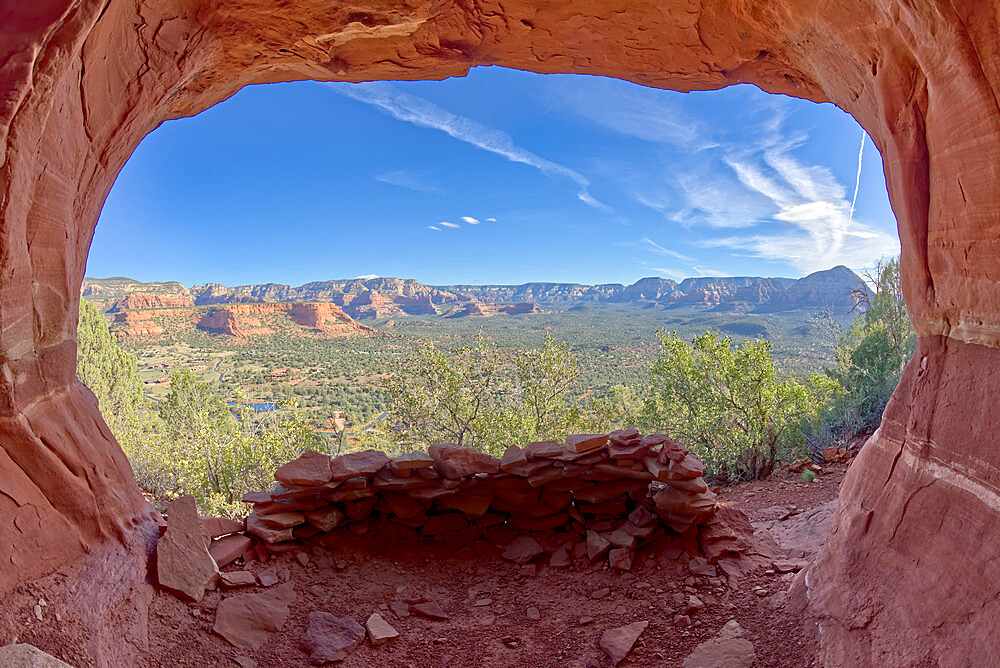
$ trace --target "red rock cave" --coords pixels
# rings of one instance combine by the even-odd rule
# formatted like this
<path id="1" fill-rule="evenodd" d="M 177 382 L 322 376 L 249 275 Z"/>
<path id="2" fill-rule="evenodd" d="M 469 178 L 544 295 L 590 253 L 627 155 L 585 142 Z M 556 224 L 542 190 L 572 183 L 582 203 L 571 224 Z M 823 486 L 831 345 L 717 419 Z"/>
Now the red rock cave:
<path id="1" fill-rule="evenodd" d="M 71 591 L 92 610 L 92 656 L 99 658 L 142 646 L 150 588 L 145 582 L 147 545 L 155 534 L 151 513 L 91 394 L 75 378 L 77 308 L 87 253 L 102 204 L 121 167 L 142 138 L 166 119 L 194 115 L 251 84 L 305 79 L 358 82 L 385 79 L 435 79 L 462 75 L 475 65 L 498 65 L 543 73 L 582 73 L 612 76 L 655 87 L 691 92 L 750 82 L 769 92 L 836 104 L 865 127 L 883 156 L 888 191 L 899 224 L 905 296 L 918 337 L 917 351 L 877 431 L 844 482 L 831 536 L 805 579 L 810 609 L 818 621 L 824 665 L 995 665 L 1000 587 L 1000 403 L 1000 104 L 1000 5 L 993 0 L 861 0 L 857 2 L 798 0 L 502 2 L 333 2 L 41 0 L 0 3 L 0 563 L 0 598 L 18 584 L 60 572 L 75 580 Z"/>

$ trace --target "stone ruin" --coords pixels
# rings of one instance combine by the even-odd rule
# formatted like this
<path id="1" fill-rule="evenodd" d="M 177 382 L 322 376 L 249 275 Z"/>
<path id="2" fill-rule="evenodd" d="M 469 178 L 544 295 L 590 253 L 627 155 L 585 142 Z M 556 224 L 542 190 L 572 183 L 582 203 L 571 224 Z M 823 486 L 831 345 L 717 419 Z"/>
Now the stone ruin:
<path id="1" fill-rule="evenodd" d="M 590 563 L 604 559 L 612 570 L 630 571 L 635 551 L 646 543 L 671 543 L 673 550 L 692 553 L 694 567 L 714 576 L 718 570 L 734 579 L 762 562 L 749 522 L 734 509 L 719 515 L 715 496 L 703 479 L 703 463 L 678 442 L 661 433 L 644 436 L 633 428 L 604 435 L 589 434 L 507 448 L 501 459 L 456 444 L 438 444 L 392 458 L 373 449 L 335 457 L 310 451 L 276 471 L 277 486 L 269 492 L 251 492 L 242 498 L 254 508 L 245 521 L 206 517 L 197 523 L 192 499 L 171 503 L 158 551 L 158 584 L 189 600 L 199 600 L 223 568 L 240 559 L 266 561 L 270 555 L 300 549 L 304 542 L 349 542 L 353 534 L 378 534 L 392 541 L 402 535 L 459 544 L 482 539 L 503 548 L 503 558 L 524 565 L 546 556 L 552 568 L 566 568 L 575 560 Z M 211 541 L 206 552 L 202 544 L 206 535 Z"/>
<path id="2" fill-rule="evenodd" d="M 197 114 L 250 84 L 307 79 L 351 82 L 460 76 L 476 65 L 499 65 L 537 72 L 605 75 L 666 89 L 695 92 L 749 82 L 768 92 L 838 105 L 864 126 L 883 157 L 887 188 L 900 231 L 902 285 L 917 338 L 916 352 L 885 413 L 882 427 L 865 446 L 843 484 L 832 532 L 806 578 L 809 611 L 819 623 L 822 661 L 827 665 L 882 666 L 888 656 L 901 665 L 998 665 L 1000 620 L 1000 448 L 996 448 L 1000 389 L 1000 169 L 998 0 L 739 0 L 625 0 L 616 6 L 600 0 L 554 3 L 538 0 L 359 3 L 267 3 L 233 0 L 49 0 L 5 3 L 0 18 L 0 436 L 0 595 L 58 572 L 74 574 L 67 603 L 89 611 L 90 656 L 119 656 L 144 643 L 145 561 L 156 536 L 155 520 L 94 400 L 74 377 L 79 292 L 89 247 L 104 199 L 135 146 L 163 121 Z"/>

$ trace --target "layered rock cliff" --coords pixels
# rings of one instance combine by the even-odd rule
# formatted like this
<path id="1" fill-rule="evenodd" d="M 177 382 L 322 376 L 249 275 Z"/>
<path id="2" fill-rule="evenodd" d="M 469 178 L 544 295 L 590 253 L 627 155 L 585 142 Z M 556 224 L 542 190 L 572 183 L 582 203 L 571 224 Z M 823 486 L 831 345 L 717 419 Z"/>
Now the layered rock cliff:
<path id="1" fill-rule="evenodd" d="M 79 290 L 96 221 L 112 182 L 140 140 L 165 120 L 196 114 L 250 84 L 299 79 L 337 80 L 434 79 L 463 74 L 475 65 L 500 65 L 539 72 L 569 72 L 620 77 L 650 86 L 690 91 L 750 82 L 770 92 L 837 104 L 861 122 L 882 154 L 889 194 L 899 223 L 904 291 L 919 339 L 917 352 L 878 432 L 848 475 L 830 538 L 804 582 L 820 627 L 824 665 L 997 665 L 1000 603 L 1000 449 L 992 447 L 1000 420 L 995 386 L 1000 375 L 1000 217 L 1000 145 L 998 7 L 996 0 L 830 0 L 713 0 L 550 3 L 541 1 L 413 3 L 265 3 L 242 0 L 54 0 L 5 4 L 0 13 L 0 305 L 0 486 L 0 593 L 57 570 L 73 574 L 72 590 L 88 628 L 88 653 L 101 665 L 130 663 L 129 648 L 143 643 L 145 538 L 152 529 L 152 513 L 135 484 L 128 463 L 101 419 L 96 402 L 74 375 Z"/>
<path id="2" fill-rule="evenodd" d="M 520 285 L 474 285 L 428 286 L 411 279 L 378 278 L 315 282 L 296 287 L 273 283 L 232 287 L 215 284 L 183 288 L 185 294 L 167 295 L 158 293 L 163 284 L 132 283 L 118 285 L 119 289 L 127 287 L 130 291 L 113 302 L 108 312 L 137 308 L 190 305 L 190 300 L 199 305 L 272 302 L 329 302 L 339 306 L 356 319 L 395 317 L 403 315 L 472 315 L 541 312 L 540 308 L 521 306 L 517 309 L 484 308 L 484 304 L 502 305 L 549 304 L 568 306 L 583 303 L 652 303 L 665 307 L 677 304 L 711 306 L 740 303 L 752 307 L 767 307 L 772 310 L 817 307 L 846 311 L 855 307 L 852 289 L 868 290 L 862 279 L 846 267 L 839 266 L 830 270 L 817 272 L 800 279 L 749 277 L 711 277 L 686 279 L 681 283 L 658 277 L 645 278 L 627 286 L 619 284 L 587 285 L 563 283 L 528 283 Z M 112 294 L 105 280 L 86 278 L 83 293 L 90 294 L 91 286 Z"/>

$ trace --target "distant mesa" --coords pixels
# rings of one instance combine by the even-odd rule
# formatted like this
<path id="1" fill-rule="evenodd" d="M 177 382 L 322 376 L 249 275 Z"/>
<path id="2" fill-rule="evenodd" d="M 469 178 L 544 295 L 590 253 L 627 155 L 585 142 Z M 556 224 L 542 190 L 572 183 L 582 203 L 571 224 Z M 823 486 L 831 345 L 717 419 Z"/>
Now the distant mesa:
<path id="1" fill-rule="evenodd" d="M 839 266 L 798 279 L 754 277 L 692 277 L 679 283 L 660 277 L 643 278 L 630 285 L 612 284 L 592 285 L 536 282 L 517 285 L 469 285 L 429 286 L 410 279 L 382 278 L 335 280 L 309 283 L 296 287 L 273 283 L 230 287 L 215 283 L 188 288 L 177 282 L 140 283 L 129 278 L 85 279 L 81 293 L 113 316 L 113 330 L 118 338 L 157 337 L 184 325 L 243 341 L 287 332 L 322 338 L 367 335 L 375 331 L 358 320 L 385 320 L 408 316 L 428 316 L 452 318 L 530 315 L 553 309 L 579 309 L 595 304 L 635 304 L 658 309 L 691 307 L 717 311 L 768 312 L 806 308 L 827 308 L 843 314 L 856 307 L 854 290 L 869 291 L 860 278 L 847 267 Z"/>
<path id="2" fill-rule="evenodd" d="M 137 292 L 128 294 L 114 301 L 107 312 L 114 313 L 131 310 L 194 307 L 194 299 L 188 294 L 161 294 Z"/>

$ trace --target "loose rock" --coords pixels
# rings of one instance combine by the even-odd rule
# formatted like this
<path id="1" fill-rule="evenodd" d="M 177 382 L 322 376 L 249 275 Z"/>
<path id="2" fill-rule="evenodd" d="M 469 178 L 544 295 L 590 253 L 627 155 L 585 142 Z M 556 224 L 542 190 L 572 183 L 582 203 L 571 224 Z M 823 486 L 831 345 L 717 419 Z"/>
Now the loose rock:
<path id="1" fill-rule="evenodd" d="M 430 619 L 438 621 L 446 620 L 450 618 L 448 614 L 444 612 L 438 603 L 434 601 L 426 601 L 409 605 L 409 611 L 413 614 Z"/>
<path id="2" fill-rule="evenodd" d="M 312 451 L 308 451 L 297 459 L 278 468 L 274 475 L 275 479 L 284 484 L 307 487 L 316 486 L 326 483 L 331 480 L 331 459 L 328 455 Z"/>
<path id="3" fill-rule="evenodd" d="M 219 571 L 206 545 L 193 496 L 183 496 L 168 503 L 168 526 L 157 546 L 157 576 L 161 586 L 188 600 L 201 601 L 207 585 L 219 577 Z"/>
<path id="4" fill-rule="evenodd" d="M 29 644 L 23 643 L 16 643 L 0 647 L 0 666 L 12 668 L 74 668 L 57 658 L 52 656 Z"/>
<path id="5" fill-rule="evenodd" d="M 316 665 L 343 660 L 363 642 L 366 632 L 364 628 L 351 617 L 337 617 L 332 614 L 320 611 L 309 613 L 307 629 L 301 640 L 301 645 L 310 655 L 310 662 Z"/>
<path id="6" fill-rule="evenodd" d="M 285 584 L 273 591 L 259 594 L 244 594 L 225 598 L 218 605 L 213 631 L 238 648 L 249 650 L 255 650 L 265 643 L 271 634 L 281 629 L 289 613 L 289 605 L 294 598 L 294 592 L 291 584 Z"/>
<path id="7" fill-rule="evenodd" d="M 373 645 L 378 646 L 394 638 L 398 637 L 399 633 L 377 612 L 371 615 L 367 620 L 365 625 L 369 639 Z"/>
<path id="8" fill-rule="evenodd" d="M 508 544 L 502 555 L 504 558 L 519 564 L 524 564 L 531 561 L 545 552 L 538 542 L 529 536 L 520 536 Z"/>
<path id="9" fill-rule="evenodd" d="M 609 657 L 614 665 L 620 663 L 632 649 L 638 639 L 648 625 L 649 621 L 640 621 L 624 626 L 607 630 L 603 633 L 600 642 L 600 647 Z"/>
<path id="10" fill-rule="evenodd" d="M 241 571 L 223 572 L 220 578 L 220 582 L 223 588 L 234 588 L 255 585 L 257 582 L 253 574 L 248 571 L 240 570 Z"/>

